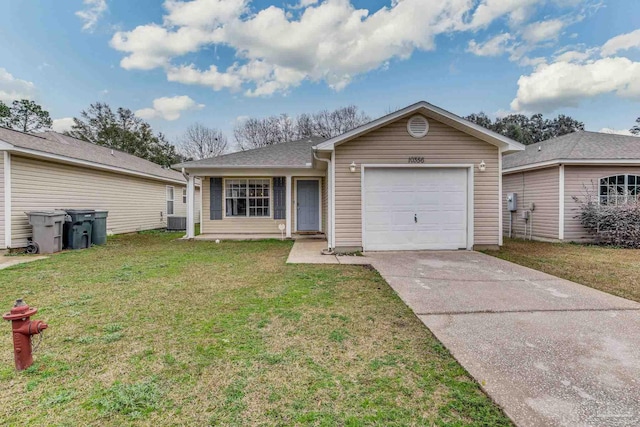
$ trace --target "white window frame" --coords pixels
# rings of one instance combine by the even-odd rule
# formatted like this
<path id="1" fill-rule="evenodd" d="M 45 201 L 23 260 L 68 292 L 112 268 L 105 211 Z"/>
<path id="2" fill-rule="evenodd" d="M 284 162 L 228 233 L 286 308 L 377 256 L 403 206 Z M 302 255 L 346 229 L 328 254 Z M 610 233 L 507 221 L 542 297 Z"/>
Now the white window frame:
<path id="1" fill-rule="evenodd" d="M 640 197 L 640 176 L 632 173 L 620 173 L 602 177 L 598 179 L 598 203 L 602 205 L 602 198 L 606 196 L 606 205 L 611 205 L 611 200 L 615 200 L 615 206 L 629 202 L 629 177 L 632 176 L 636 177 L 636 182 L 634 185 L 637 190 L 636 198 Z M 619 184 L 611 185 L 609 183 L 609 179 L 613 177 L 617 177 L 620 176 L 624 176 L 623 191 L 623 195 L 611 195 L 608 190 L 606 194 L 602 194 L 602 186 L 603 188 L 602 180 L 607 180 L 607 188 L 616 187 L 620 186 Z M 618 197 L 623 197 L 623 202 L 619 204 Z"/>
<path id="2" fill-rule="evenodd" d="M 187 188 L 185 187 L 186 188 L 182 188 L 182 203 L 185 204 L 187 203 Z"/>
<path id="3" fill-rule="evenodd" d="M 173 186 L 166 186 L 166 192 L 165 190 L 166 198 L 166 212 L 167 216 L 171 216 L 175 215 L 175 187 Z M 169 210 L 169 203 L 171 203 L 171 213 Z M 171 198 L 169 198 L 169 190 L 171 190 Z"/>
<path id="4" fill-rule="evenodd" d="M 223 219 L 273 219 L 273 181 L 272 177 L 232 177 L 223 179 Z M 269 200 L 269 216 L 250 216 L 249 195 L 249 181 L 256 180 L 268 181 L 269 187 L 269 196 L 262 199 Z M 227 203 L 227 181 L 246 181 L 246 188 L 247 196 L 245 197 L 247 201 L 246 211 L 246 215 L 236 215 L 228 216 L 226 207 Z"/>

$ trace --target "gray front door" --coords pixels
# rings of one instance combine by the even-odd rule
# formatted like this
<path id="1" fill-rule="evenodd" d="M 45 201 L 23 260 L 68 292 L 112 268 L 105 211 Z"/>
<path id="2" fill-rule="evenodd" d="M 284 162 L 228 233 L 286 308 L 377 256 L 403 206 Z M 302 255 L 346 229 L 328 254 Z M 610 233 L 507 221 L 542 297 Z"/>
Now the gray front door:
<path id="1" fill-rule="evenodd" d="M 297 180 L 297 231 L 320 231 L 319 204 L 319 180 Z"/>

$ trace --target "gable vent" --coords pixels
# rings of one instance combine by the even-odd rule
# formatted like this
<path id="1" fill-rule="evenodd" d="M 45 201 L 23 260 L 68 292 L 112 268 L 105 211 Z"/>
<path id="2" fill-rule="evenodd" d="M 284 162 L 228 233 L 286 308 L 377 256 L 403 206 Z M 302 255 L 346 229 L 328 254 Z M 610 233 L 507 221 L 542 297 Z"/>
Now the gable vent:
<path id="1" fill-rule="evenodd" d="M 415 115 L 409 119 L 407 126 L 408 133 L 412 136 L 416 138 L 420 138 L 425 136 L 428 132 L 429 128 L 429 124 L 426 118 L 420 115 Z"/>

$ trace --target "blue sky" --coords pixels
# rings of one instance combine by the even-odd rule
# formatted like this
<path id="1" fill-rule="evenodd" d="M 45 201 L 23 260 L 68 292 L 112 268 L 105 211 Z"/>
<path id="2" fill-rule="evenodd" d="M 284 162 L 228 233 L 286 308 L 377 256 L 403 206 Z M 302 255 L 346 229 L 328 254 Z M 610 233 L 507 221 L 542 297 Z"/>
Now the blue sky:
<path id="1" fill-rule="evenodd" d="M 374 117 L 423 99 L 460 115 L 483 111 L 491 115 L 515 112 L 570 115 L 585 122 L 588 130 L 612 129 L 622 131 L 631 127 L 640 112 L 640 2 L 631 0 L 292 0 L 284 1 L 214 0 L 135 0 L 35 0 L 25 1 L 1 0 L 0 25 L 0 101 L 25 96 L 36 100 L 49 110 L 59 130 L 95 100 L 130 108 L 175 141 L 188 124 L 196 121 L 224 130 L 231 139 L 234 123 L 243 117 L 287 113 L 292 115 L 354 104 Z"/>

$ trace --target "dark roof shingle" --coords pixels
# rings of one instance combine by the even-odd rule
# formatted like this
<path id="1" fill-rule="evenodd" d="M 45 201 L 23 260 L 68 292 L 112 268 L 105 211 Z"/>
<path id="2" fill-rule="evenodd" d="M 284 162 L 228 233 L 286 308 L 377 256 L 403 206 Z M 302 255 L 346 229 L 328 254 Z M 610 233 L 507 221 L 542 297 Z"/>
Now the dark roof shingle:
<path id="1" fill-rule="evenodd" d="M 54 132 L 46 132 L 38 134 L 30 134 L 0 127 L 0 140 L 19 148 L 33 150 L 66 157 L 72 159 L 80 160 L 118 168 L 133 172 L 144 173 L 158 178 L 176 181 L 185 181 L 183 175 L 179 172 L 165 168 L 157 164 L 121 151 L 115 150 Z"/>
<path id="2" fill-rule="evenodd" d="M 313 161 L 313 152 L 312 147 L 324 141 L 324 138 L 316 137 L 308 137 L 300 140 L 285 142 L 249 150 L 236 152 L 211 158 L 181 163 L 173 166 L 177 168 L 202 167 L 267 167 L 308 167 Z"/>
<path id="3" fill-rule="evenodd" d="M 640 160 L 640 137 L 584 131 L 579 131 L 526 146 L 525 151 L 507 155 L 503 158 L 503 169 L 507 169 L 550 161 L 561 160 Z"/>

